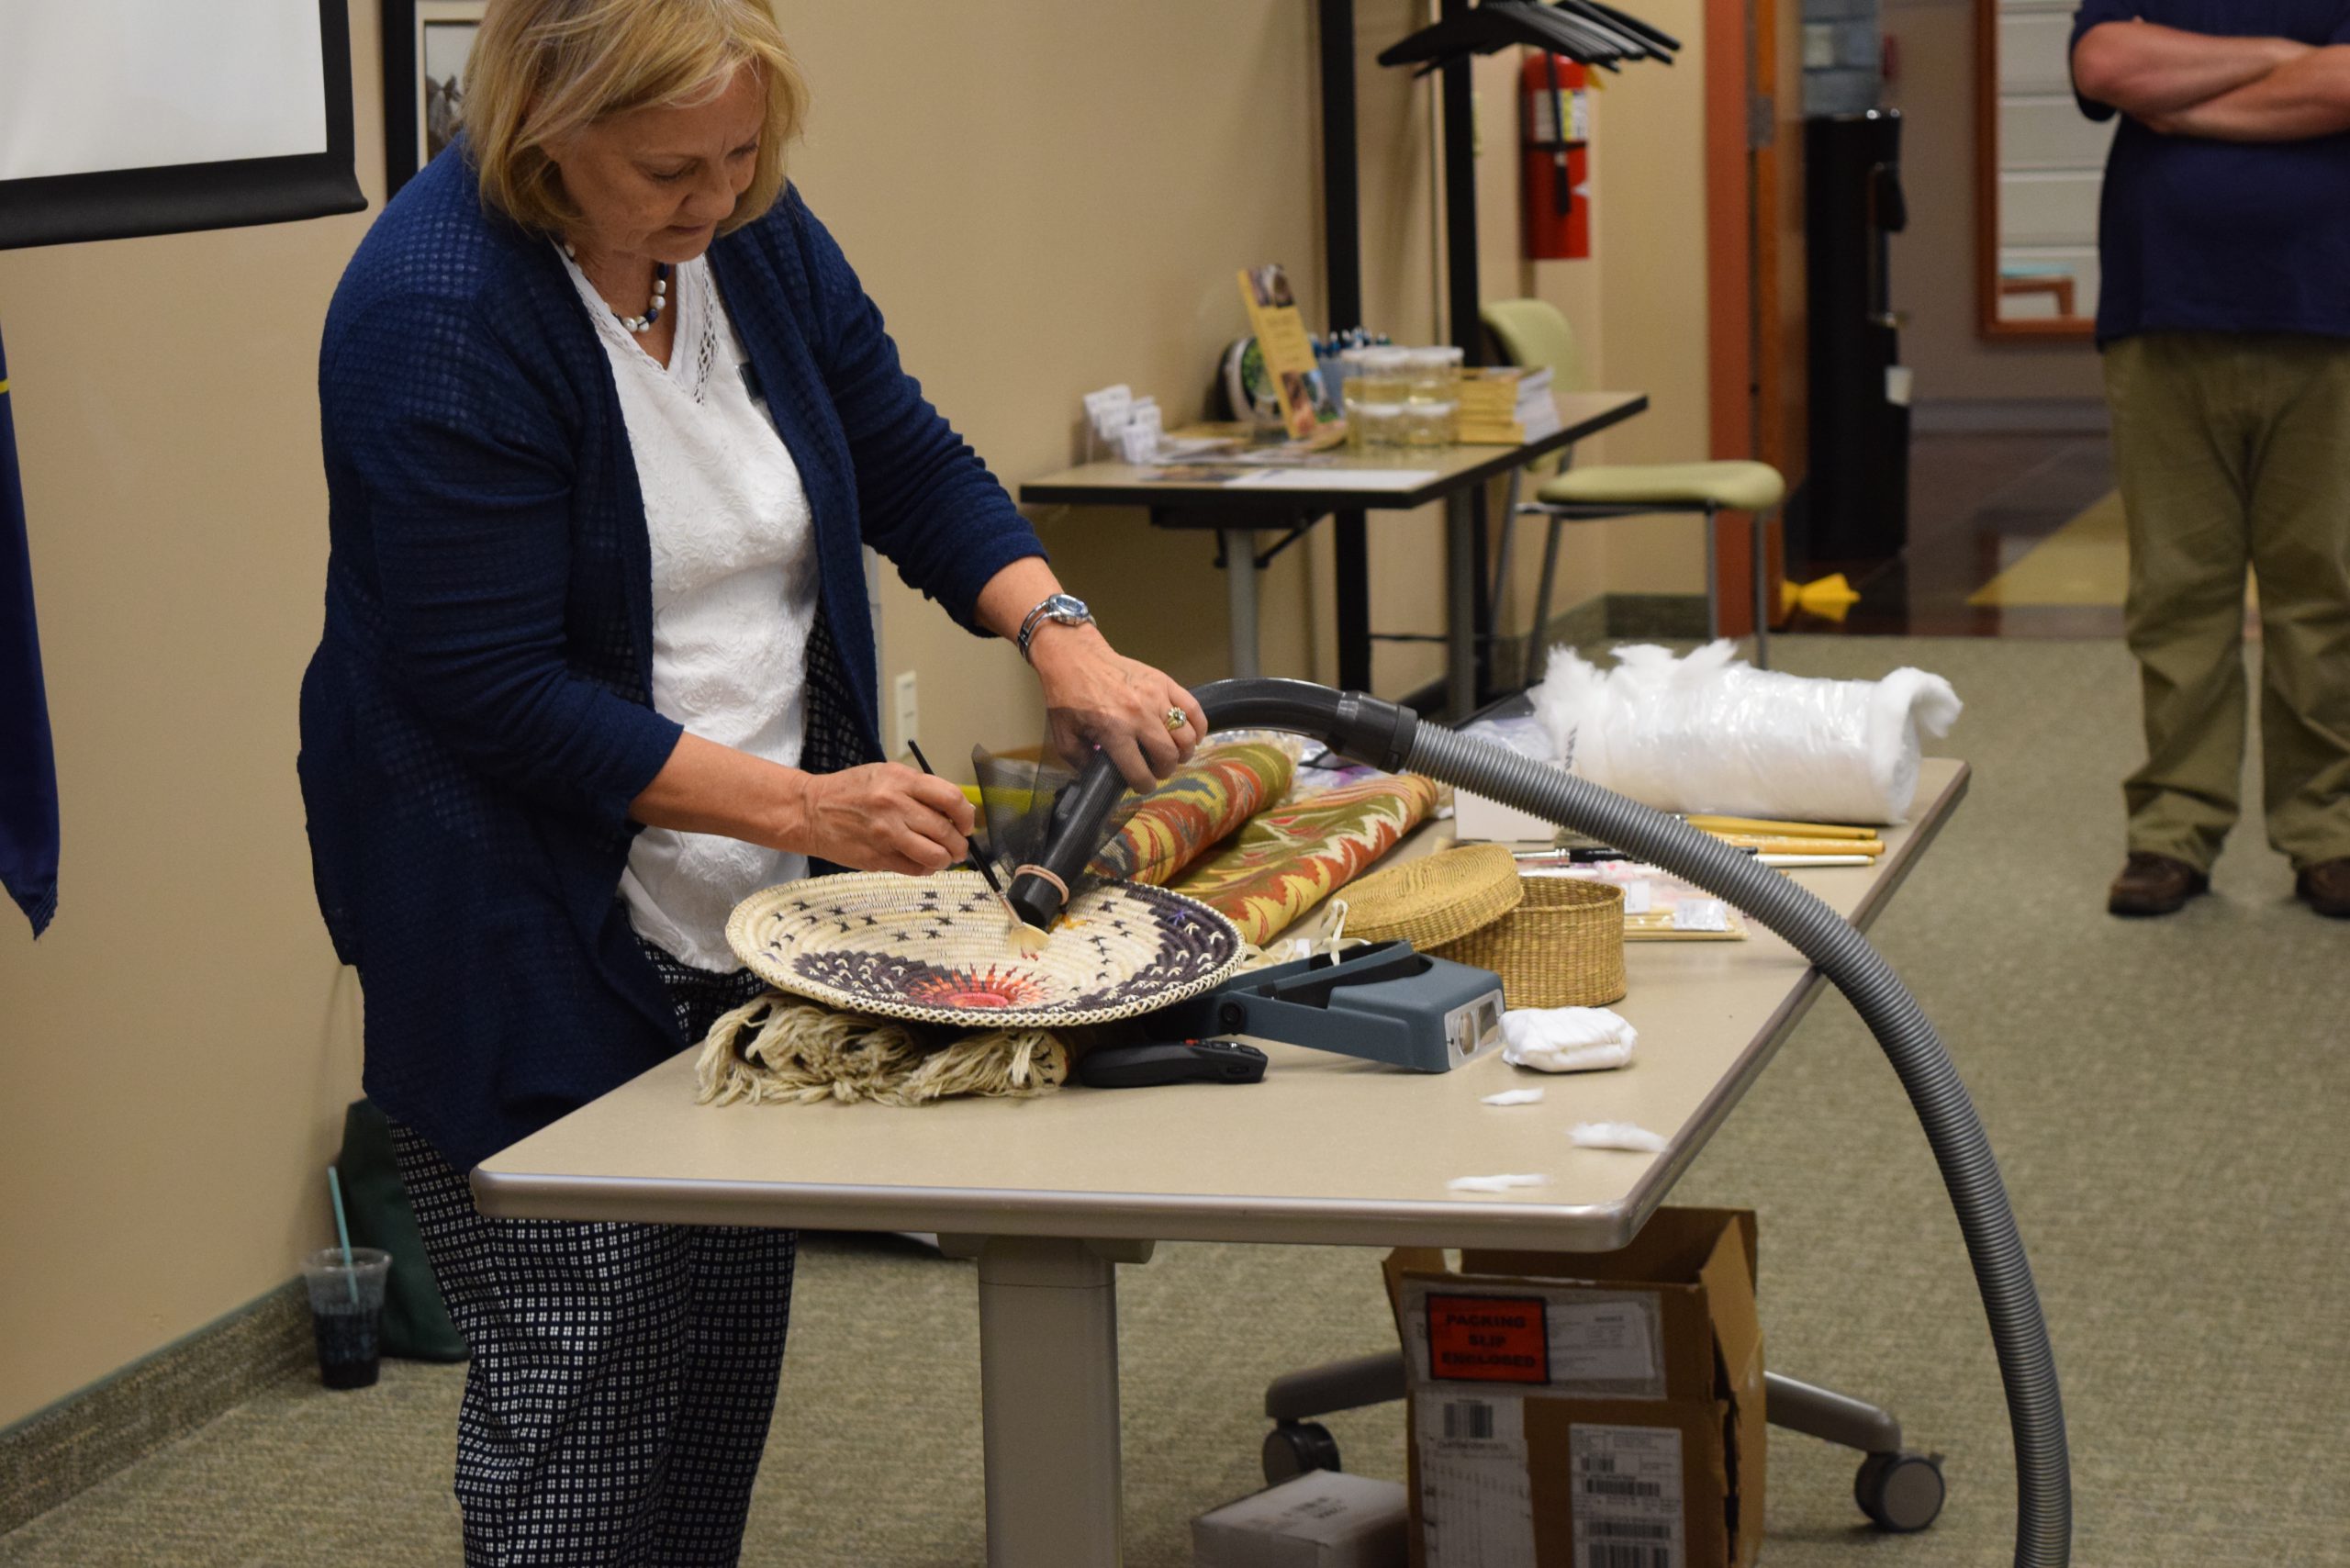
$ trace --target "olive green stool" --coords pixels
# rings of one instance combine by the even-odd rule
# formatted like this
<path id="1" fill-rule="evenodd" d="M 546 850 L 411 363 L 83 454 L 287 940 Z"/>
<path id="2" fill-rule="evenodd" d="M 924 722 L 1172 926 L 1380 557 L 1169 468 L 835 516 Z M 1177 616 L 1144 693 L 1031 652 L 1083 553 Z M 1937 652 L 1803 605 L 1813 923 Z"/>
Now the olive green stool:
<path id="1" fill-rule="evenodd" d="M 1716 530 L 1719 512 L 1746 511 L 1751 519 L 1756 666 L 1767 668 L 1771 585 L 1764 565 L 1768 518 L 1785 498 L 1785 479 L 1774 466 L 1757 461 L 1730 460 L 1573 467 L 1571 448 L 1512 475 L 1491 601 L 1499 610 L 1507 584 L 1516 516 L 1544 515 L 1549 524 L 1523 679 L 1536 678 L 1540 638 L 1549 622 L 1561 532 L 1565 523 L 1656 514 L 1701 515 L 1705 520 L 1708 633 L 1721 635 Z M 1480 317 L 1512 364 L 1524 368 L 1550 368 L 1555 391 L 1583 390 L 1581 359 L 1571 324 L 1557 308 L 1539 299 L 1491 302 Z M 1520 487 L 1528 474 L 1539 481 L 1532 501 L 1520 500 Z"/>

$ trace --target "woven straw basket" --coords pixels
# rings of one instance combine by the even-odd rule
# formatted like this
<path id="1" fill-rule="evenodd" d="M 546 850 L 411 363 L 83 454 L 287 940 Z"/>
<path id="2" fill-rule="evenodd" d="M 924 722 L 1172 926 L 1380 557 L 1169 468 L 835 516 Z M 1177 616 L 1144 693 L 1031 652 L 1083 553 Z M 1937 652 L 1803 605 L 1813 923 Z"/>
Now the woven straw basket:
<path id="1" fill-rule="evenodd" d="M 1523 898 L 1516 907 L 1500 919 L 1441 947 L 1439 957 L 1497 973 L 1502 980 L 1506 1005 L 1514 1009 L 1604 1005 L 1620 1000 L 1628 992 L 1623 946 L 1623 893 L 1620 887 L 1563 877 L 1522 878 Z"/>
<path id="2" fill-rule="evenodd" d="M 1447 850 L 1362 878 L 1340 893 L 1348 904 L 1345 934 L 1374 941 L 1408 939 L 1416 949 L 1500 975 L 1508 1007 L 1596 1006 L 1621 999 L 1628 990 L 1623 954 L 1623 895 L 1619 887 L 1554 876 L 1522 878 L 1508 846 L 1486 843 Z"/>

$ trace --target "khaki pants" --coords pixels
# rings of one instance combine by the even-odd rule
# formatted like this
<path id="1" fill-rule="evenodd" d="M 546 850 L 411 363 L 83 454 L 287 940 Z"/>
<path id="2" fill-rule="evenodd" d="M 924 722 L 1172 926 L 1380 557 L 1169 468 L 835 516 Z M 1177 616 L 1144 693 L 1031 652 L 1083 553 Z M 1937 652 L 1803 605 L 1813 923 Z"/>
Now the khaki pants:
<path id="1" fill-rule="evenodd" d="M 2125 782 L 2129 846 L 2209 868 L 2237 816 L 2247 704 L 2241 645 L 2246 567 L 2256 577 L 2262 639 L 2261 716 L 2267 837 L 2298 868 L 2350 854 L 2350 341 L 2286 334 L 2154 333 L 2119 341 L 2103 356 L 2119 485 L 2127 515 L 2130 563 L 2126 621 L 2129 645 L 2140 664 L 2148 760 Z"/>

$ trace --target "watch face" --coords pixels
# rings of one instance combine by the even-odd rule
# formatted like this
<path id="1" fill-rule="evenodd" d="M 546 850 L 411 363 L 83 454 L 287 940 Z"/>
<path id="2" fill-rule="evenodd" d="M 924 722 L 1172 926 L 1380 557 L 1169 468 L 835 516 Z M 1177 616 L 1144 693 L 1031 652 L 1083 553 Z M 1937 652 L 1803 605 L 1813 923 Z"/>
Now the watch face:
<path id="1" fill-rule="evenodd" d="M 1057 596 L 1048 601 L 1046 615 L 1051 619 L 1064 622 L 1091 620 L 1090 609 L 1081 599 L 1065 594 Z"/>

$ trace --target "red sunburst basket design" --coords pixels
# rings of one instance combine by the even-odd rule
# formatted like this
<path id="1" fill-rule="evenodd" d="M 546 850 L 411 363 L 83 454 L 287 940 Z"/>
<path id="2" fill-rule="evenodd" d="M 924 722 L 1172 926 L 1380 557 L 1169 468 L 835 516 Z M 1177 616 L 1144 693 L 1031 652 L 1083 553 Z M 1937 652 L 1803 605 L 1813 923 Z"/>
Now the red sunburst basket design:
<path id="1" fill-rule="evenodd" d="M 956 1008 L 1002 1009 L 1020 1007 L 1043 1000 L 1046 990 L 1033 980 L 991 966 L 983 972 L 964 969 L 925 976 L 908 986 L 904 994 L 908 1000 L 937 1006 Z"/>

